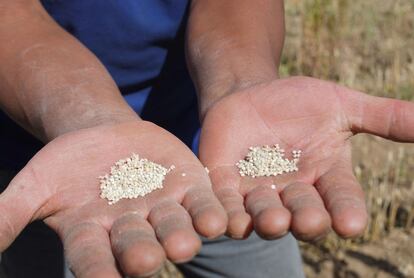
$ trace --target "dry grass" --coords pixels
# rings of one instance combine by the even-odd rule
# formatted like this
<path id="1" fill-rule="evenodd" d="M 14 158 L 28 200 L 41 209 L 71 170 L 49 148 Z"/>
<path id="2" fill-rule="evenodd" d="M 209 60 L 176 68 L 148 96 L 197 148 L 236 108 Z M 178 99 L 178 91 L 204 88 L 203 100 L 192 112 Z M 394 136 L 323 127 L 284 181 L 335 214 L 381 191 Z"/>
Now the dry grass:
<path id="1" fill-rule="evenodd" d="M 414 1 L 410 0 L 363 0 L 356 1 L 338 0 L 299 0 L 286 2 L 287 26 L 288 33 L 281 71 L 283 75 L 302 74 L 332 80 L 370 94 L 414 101 Z M 395 144 L 373 137 L 361 135 L 353 139 L 355 173 L 365 190 L 369 209 L 371 216 L 369 226 L 364 236 L 356 240 L 342 240 L 333 234 L 329 235 L 327 239 L 314 245 L 306 244 L 301 245 L 305 260 L 308 277 L 388 277 L 397 277 L 414 276 L 414 260 L 411 256 L 414 252 L 414 247 L 404 242 L 413 228 L 414 208 L 414 145 Z M 371 259 L 364 268 L 355 269 L 359 264 L 347 254 L 358 251 Z M 367 254 L 375 246 L 380 248 L 376 254 Z M 378 261 L 389 266 L 386 270 L 380 268 Z M 399 244 L 406 248 L 395 248 Z M 331 267 L 330 272 L 322 269 Z"/>
<path id="2" fill-rule="evenodd" d="M 288 0 L 286 4 L 287 32 L 286 46 L 282 60 L 281 72 L 282 76 L 295 75 L 307 75 L 335 81 L 370 94 L 414 101 L 414 0 L 359 0 L 355 1 L 339 0 Z M 356 240 L 343 240 L 332 234 L 325 240 L 316 244 L 301 244 L 305 262 L 305 269 L 309 277 L 414 277 L 414 247 L 411 241 L 414 218 L 414 148 L 412 144 L 392 144 L 387 141 L 359 134 L 354 140 L 354 170 L 366 193 L 368 206 L 371 216 L 369 226 L 364 236 Z M 163 273 L 163 278 L 178 276 L 168 275 L 168 271 Z"/>
<path id="3" fill-rule="evenodd" d="M 338 0 L 286 0 L 287 37 L 281 70 L 283 75 L 301 74 L 313 76 L 336 81 L 372 94 L 409 100 L 413 100 L 414 78 L 414 46 L 414 2 L 410 0 L 360 0 L 356 1 Z"/>

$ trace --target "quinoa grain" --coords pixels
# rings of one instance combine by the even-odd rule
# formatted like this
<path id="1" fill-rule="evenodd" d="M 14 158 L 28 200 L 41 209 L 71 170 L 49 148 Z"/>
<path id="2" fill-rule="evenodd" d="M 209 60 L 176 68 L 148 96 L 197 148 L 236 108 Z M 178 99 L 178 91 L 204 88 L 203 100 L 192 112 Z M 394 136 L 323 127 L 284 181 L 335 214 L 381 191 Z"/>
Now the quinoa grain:
<path id="1" fill-rule="evenodd" d="M 100 198 L 107 199 L 109 204 L 113 204 L 122 199 L 131 199 L 141 197 L 146 195 L 157 189 L 161 189 L 166 175 L 176 167 L 173 165 L 168 169 L 156 163 L 152 162 L 145 158 L 141 158 L 136 154 L 132 154 L 131 157 L 117 161 L 111 168 L 110 174 L 99 177 L 100 181 L 100 187 L 101 191 Z"/>
<path id="2" fill-rule="evenodd" d="M 280 148 L 281 147 L 277 144 L 273 146 L 249 147 L 249 152 L 244 159 L 239 161 L 236 165 L 239 169 L 239 173 L 242 177 L 247 176 L 254 178 L 257 177 L 264 177 L 275 176 L 287 173 L 298 171 L 297 162 L 298 164 L 302 151 L 300 150 L 292 150 L 293 159 L 291 160 L 285 158 L 285 150 Z"/>

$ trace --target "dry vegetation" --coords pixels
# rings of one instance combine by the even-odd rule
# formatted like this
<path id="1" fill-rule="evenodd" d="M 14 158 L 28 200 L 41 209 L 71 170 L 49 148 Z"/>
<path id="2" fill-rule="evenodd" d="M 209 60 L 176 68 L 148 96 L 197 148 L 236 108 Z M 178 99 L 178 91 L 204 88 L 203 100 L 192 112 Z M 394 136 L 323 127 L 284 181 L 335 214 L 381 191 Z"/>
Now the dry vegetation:
<path id="1" fill-rule="evenodd" d="M 286 45 L 282 61 L 281 72 L 283 76 L 294 75 L 307 75 L 335 81 L 370 94 L 414 101 L 414 0 L 408 0 L 287 0 L 286 5 L 287 31 Z M 410 144 L 392 144 L 384 140 L 364 135 L 358 135 L 354 140 L 354 170 L 365 190 L 371 218 L 368 228 L 364 236 L 356 240 L 342 240 L 332 234 L 325 240 L 316 244 L 301 244 L 306 274 L 310 277 L 414 277 L 414 245 L 413 241 L 414 195 L 414 146 Z M 163 273 L 162 277 L 180 277 L 175 274 L 168 275 L 174 271 L 170 265 L 169 270 Z"/>
<path id="2" fill-rule="evenodd" d="M 287 27 L 288 31 L 282 69 L 283 75 L 295 75 L 300 74 L 330 79 L 370 94 L 414 101 L 414 1 L 410 0 L 363 0 L 354 1 L 340 0 L 286 0 Z M 410 240 L 413 235 L 414 199 L 414 145 L 395 144 L 376 138 L 360 134 L 354 140 L 354 172 L 365 189 L 369 209 L 371 216 L 369 226 L 364 236 L 357 240 L 350 241 L 342 240 L 332 234 L 325 240 L 317 244 L 301 244 L 306 273 L 310 277 L 414 277 L 414 245 Z"/>

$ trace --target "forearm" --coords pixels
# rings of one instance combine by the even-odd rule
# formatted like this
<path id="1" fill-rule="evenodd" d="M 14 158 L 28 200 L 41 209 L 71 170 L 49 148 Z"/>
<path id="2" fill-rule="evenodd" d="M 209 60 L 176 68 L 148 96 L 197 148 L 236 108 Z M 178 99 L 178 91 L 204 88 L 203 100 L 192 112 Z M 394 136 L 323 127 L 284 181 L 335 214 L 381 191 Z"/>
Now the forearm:
<path id="1" fill-rule="evenodd" d="M 74 130 L 94 126 L 99 124 L 117 122 L 137 119 L 138 117 L 129 107 L 123 99 L 116 85 L 98 59 L 74 38 L 58 26 L 49 16 L 37 1 L 21 1 L 23 5 L 4 4 L 0 5 L 0 68 L 0 106 L 8 115 L 25 128 L 44 141 L 48 141 L 64 133 Z"/>
<path id="2" fill-rule="evenodd" d="M 191 75 L 196 86 L 199 97 L 200 111 L 201 118 L 214 103 L 232 92 L 254 84 L 271 80 L 278 77 L 278 67 L 284 39 L 284 19 L 283 0 L 229 0 L 225 1 L 217 0 L 193 0 L 190 13 L 187 41 L 187 59 Z"/>

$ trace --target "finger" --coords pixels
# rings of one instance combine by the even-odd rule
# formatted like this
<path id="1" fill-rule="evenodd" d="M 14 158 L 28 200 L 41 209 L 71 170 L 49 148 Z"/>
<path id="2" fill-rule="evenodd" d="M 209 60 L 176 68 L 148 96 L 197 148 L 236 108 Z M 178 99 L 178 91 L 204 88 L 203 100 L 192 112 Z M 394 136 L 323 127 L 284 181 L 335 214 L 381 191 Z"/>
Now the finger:
<path id="1" fill-rule="evenodd" d="M 254 228 L 257 233 L 264 238 L 271 239 L 280 237 L 287 233 L 290 223 L 290 214 L 288 210 L 284 208 L 280 199 L 278 192 L 270 186 L 266 185 L 261 186 L 257 186 L 247 194 L 246 201 L 246 206 L 247 210 L 253 218 Z"/>
<path id="2" fill-rule="evenodd" d="M 396 141 L 407 142 L 414 142 L 414 103 L 410 102 L 392 99 L 376 97 L 346 89 L 345 90 L 346 95 L 342 96 L 345 101 L 348 118 L 350 119 L 352 131 L 373 134 Z"/>
<path id="3" fill-rule="evenodd" d="M 148 220 L 154 228 L 158 239 L 164 248 L 168 258 L 175 263 L 181 263 L 189 260 L 194 257 L 201 247 L 201 242 L 192 225 L 191 218 L 183 207 L 173 201 L 164 201 L 151 209 Z"/>
<path id="4" fill-rule="evenodd" d="M 112 254 L 109 236 L 106 230 L 100 225 L 93 223 L 83 223 L 72 227 L 63 232 L 63 241 L 65 252 L 69 267 L 77 278 L 92 278 L 96 277 L 115 278 L 120 278 L 121 276 L 117 269 L 115 260 Z"/>
<path id="5" fill-rule="evenodd" d="M 137 214 L 129 213 L 116 220 L 111 229 L 110 237 L 113 251 L 124 274 L 133 277 L 145 277 L 152 276 L 160 270 L 165 260 L 165 254 L 163 249 L 157 240 L 151 225 Z"/>
<path id="6" fill-rule="evenodd" d="M 247 238 L 252 231 L 253 228 L 251 216 L 246 212 L 244 204 L 244 197 L 239 193 L 238 189 L 240 181 L 240 177 L 233 167 L 222 167 L 221 169 L 217 169 L 210 171 L 210 176 L 213 186 L 214 195 L 215 194 L 227 213 L 228 221 L 226 233 L 228 236 L 234 239 L 238 239 Z"/>
<path id="7" fill-rule="evenodd" d="M 331 217 L 333 229 L 342 237 L 355 237 L 363 233 L 366 226 L 368 217 L 365 202 L 364 193 L 352 172 L 351 166 L 351 162 L 341 162 L 336 165 L 320 178 L 315 185 L 325 204 L 325 206 Z"/>
<path id="8" fill-rule="evenodd" d="M 215 238 L 224 234 L 227 227 L 227 216 L 221 204 L 211 190 L 211 186 L 197 186 L 191 188 L 187 191 L 183 201 L 183 206 L 190 214 L 193 220 L 193 224 L 197 232 L 203 236 L 209 238 Z"/>
<path id="9" fill-rule="evenodd" d="M 36 184 L 36 179 L 34 178 L 33 171 L 29 170 L 30 166 L 26 166 L 10 183 L 4 192 L 0 196 L 0 252 L 4 251 L 16 238 L 27 224 L 36 218 L 35 214 L 44 203 L 47 197 L 43 190 L 41 185 Z"/>
<path id="10" fill-rule="evenodd" d="M 285 187 L 280 194 L 283 204 L 292 214 L 291 229 L 296 238 L 303 240 L 314 240 L 324 236 L 329 232 L 331 226 L 330 217 L 324 206 L 324 204 L 318 192 L 313 185 L 311 185 L 300 183 L 294 183 Z"/>

